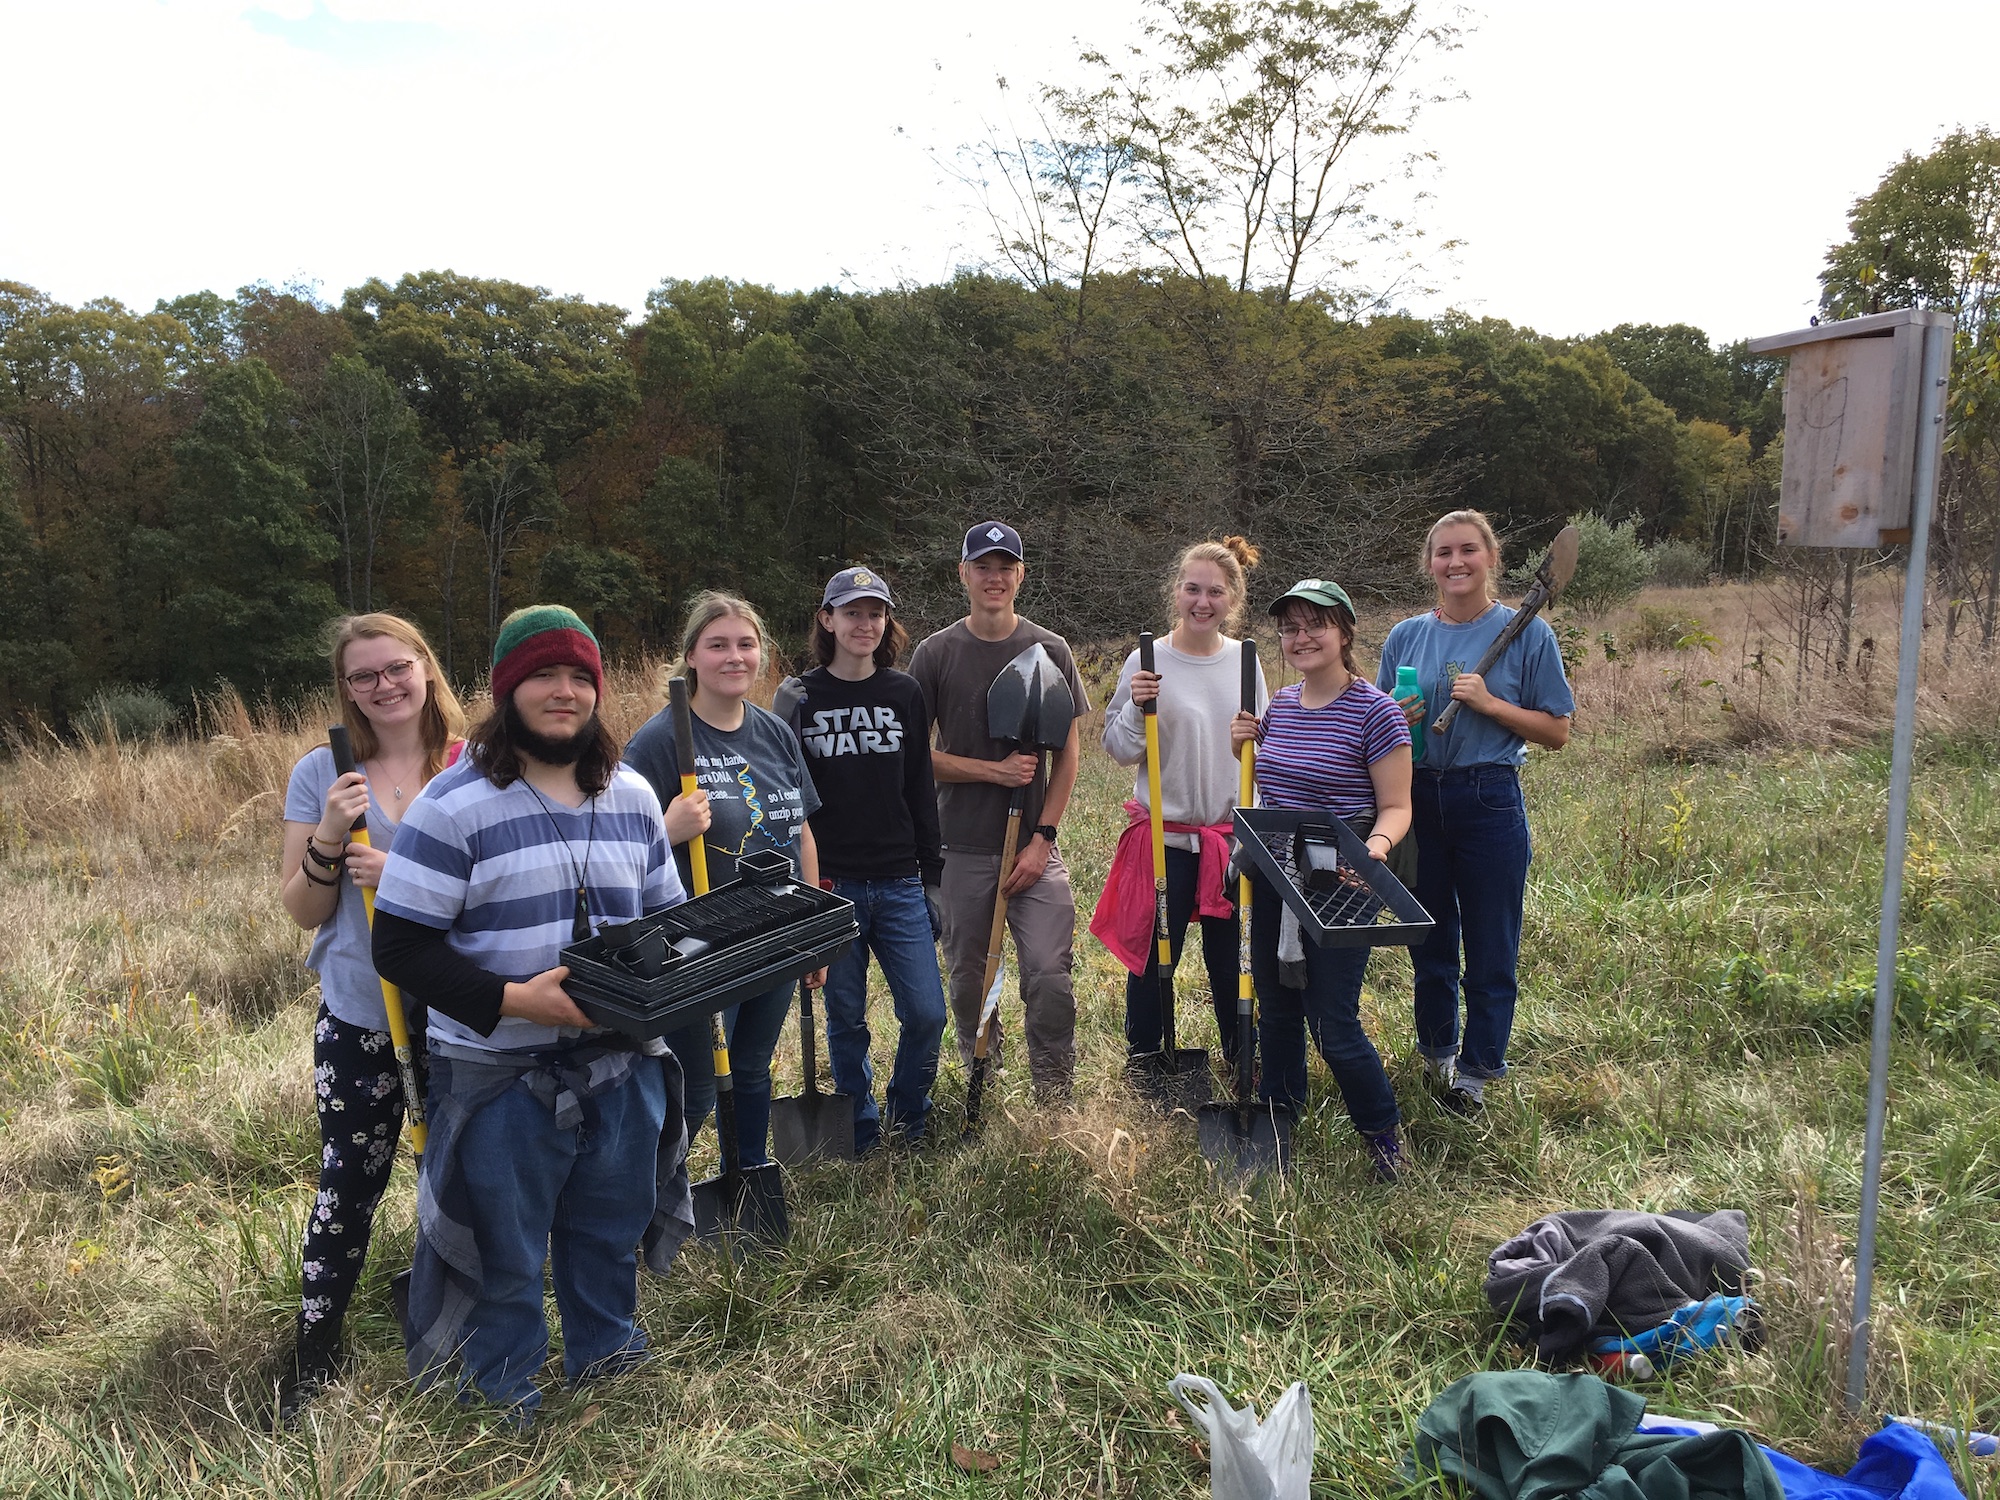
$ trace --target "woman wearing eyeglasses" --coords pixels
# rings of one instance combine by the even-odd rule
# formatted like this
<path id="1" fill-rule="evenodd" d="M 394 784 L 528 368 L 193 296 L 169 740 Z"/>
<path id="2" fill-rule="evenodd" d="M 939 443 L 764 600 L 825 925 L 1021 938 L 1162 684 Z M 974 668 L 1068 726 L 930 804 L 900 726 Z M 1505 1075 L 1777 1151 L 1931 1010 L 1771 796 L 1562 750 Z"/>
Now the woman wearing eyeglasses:
<path id="1" fill-rule="evenodd" d="M 279 891 L 286 911 L 315 937 L 306 961 L 320 976 L 321 1001 L 314 1031 L 314 1086 L 322 1146 L 318 1194 L 307 1224 L 302 1253 L 302 1297 L 294 1355 L 280 1375 L 282 1412 L 292 1414 L 339 1373 L 341 1322 L 365 1261 L 374 1213 L 389 1179 L 404 1118 L 404 1101 L 388 1033 L 382 986 L 373 964 L 361 887 L 375 886 L 394 834 L 408 806 L 432 776 L 457 756 L 464 715 L 421 632 L 395 615 L 372 613 L 343 618 L 335 626 L 331 654 L 336 692 L 360 770 L 336 776 L 330 748 L 317 745 L 293 767 L 286 797 Z M 365 813 L 371 843 L 350 844 L 349 829 Z"/>
<path id="2" fill-rule="evenodd" d="M 1239 712 L 1232 724 L 1232 743 L 1257 740 L 1255 771 L 1259 803 L 1266 807 L 1329 812 L 1363 834 L 1370 855 L 1384 861 L 1410 828 L 1411 742 L 1407 725 L 1394 700 L 1356 672 L 1353 656 L 1355 613 L 1349 595 L 1334 582 L 1312 578 L 1298 583 L 1273 605 L 1283 658 L 1303 679 L 1274 693 L 1262 718 Z M 1359 1001 L 1369 953 L 1368 947 L 1319 947 L 1304 938 L 1276 890 L 1253 870 L 1250 943 L 1264 1060 L 1261 1094 L 1275 1105 L 1300 1110 L 1307 1098 L 1306 1030 L 1334 1075 L 1350 1118 L 1363 1138 L 1377 1177 L 1393 1181 L 1402 1165 L 1397 1102 L 1379 1054 L 1360 1021 Z"/>

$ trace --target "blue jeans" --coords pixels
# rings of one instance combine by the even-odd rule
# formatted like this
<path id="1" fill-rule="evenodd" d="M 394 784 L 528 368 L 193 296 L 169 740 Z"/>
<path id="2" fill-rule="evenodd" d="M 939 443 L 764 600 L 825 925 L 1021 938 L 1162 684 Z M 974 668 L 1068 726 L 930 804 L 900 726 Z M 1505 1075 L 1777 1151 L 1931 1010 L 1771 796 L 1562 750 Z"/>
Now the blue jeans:
<path id="1" fill-rule="evenodd" d="M 1312 1039 L 1332 1073 L 1356 1129 L 1371 1135 L 1396 1127 L 1400 1117 L 1394 1093 L 1380 1057 L 1359 1017 L 1359 999 L 1370 950 L 1366 947 L 1318 947 L 1308 938 L 1303 939 L 1308 981 L 1304 991 L 1289 989 L 1279 983 L 1278 947 L 1282 900 L 1275 888 L 1254 874 L 1250 933 L 1253 980 L 1261 1011 L 1259 1029 L 1264 1051 L 1260 1096 L 1273 1103 L 1298 1108 L 1305 1104 L 1308 1090 L 1305 1033 L 1310 1028 Z"/>
<path id="2" fill-rule="evenodd" d="M 834 880 L 833 893 L 853 903 L 861 936 L 830 966 L 822 995 L 826 1016 L 828 1062 L 836 1090 L 854 1098 L 856 1147 L 864 1153 L 879 1144 L 882 1120 L 872 1091 L 871 1035 L 866 1014 L 866 980 L 870 952 L 879 961 L 892 998 L 900 1033 L 886 1099 L 889 1123 L 913 1141 L 922 1137 L 930 1104 L 929 1092 L 936 1076 L 946 1012 L 946 1002 L 921 881 L 914 877 L 869 881 Z"/>
<path id="3" fill-rule="evenodd" d="M 768 1163 L 768 1127 L 772 1089 L 770 1069 L 777 1042 L 796 997 L 796 982 L 788 983 L 722 1011 L 729 1048 L 741 1164 L 748 1166 Z M 685 1115 L 690 1146 L 713 1108 L 716 1093 L 710 1025 L 706 1017 L 698 1024 L 667 1035 L 667 1042 L 681 1063 L 685 1078 Z"/>
<path id="4" fill-rule="evenodd" d="M 1199 919 L 1204 965 L 1224 1058 L 1234 1061 L 1238 1043 L 1235 992 L 1239 954 L 1238 923 L 1233 917 Z M 1176 967 L 1184 949 L 1187 930 L 1195 918 L 1200 858 L 1197 853 L 1169 845 L 1166 849 L 1168 928 Z M 1156 970 L 1150 966 L 1144 975 L 1127 975 L 1125 1032 L 1129 1056 L 1158 1052 L 1164 1039 Z M 1177 1006 L 1176 1015 L 1177 1046 L 1189 1045 Z M 1148 955 L 1155 954 L 1157 944 L 1148 942 Z"/>
<path id="5" fill-rule="evenodd" d="M 583 1122 L 575 1129 L 559 1129 L 553 1113 L 518 1082 L 477 1112 L 461 1136 L 459 1162 L 469 1188 L 483 1277 L 461 1350 L 463 1379 L 494 1403 L 531 1410 L 540 1402 L 535 1380 L 548 1355 L 543 1267 L 549 1264 L 562 1323 L 565 1374 L 573 1381 L 614 1371 L 646 1350 L 646 1337 L 636 1323 L 636 1248 L 655 1209 L 652 1182 L 667 1093 L 663 1070 L 642 1058 L 623 1082 L 581 1103 Z"/>
<path id="6" fill-rule="evenodd" d="M 1413 784 L 1414 832 L 1420 869 L 1414 894 L 1436 923 L 1428 938 L 1411 950 L 1415 975 L 1414 1012 L 1418 1052 L 1433 1059 L 1457 1058 L 1459 1071 L 1473 1078 L 1494 1079 L 1507 1074 L 1506 1052 L 1517 1001 L 1517 969 L 1531 841 L 1516 769 L 1491 763 L 1444 772 L 1417 770 Z M 1465 1011 L 1462 1041 L 1458 1022 L 1461 987 Z"/>

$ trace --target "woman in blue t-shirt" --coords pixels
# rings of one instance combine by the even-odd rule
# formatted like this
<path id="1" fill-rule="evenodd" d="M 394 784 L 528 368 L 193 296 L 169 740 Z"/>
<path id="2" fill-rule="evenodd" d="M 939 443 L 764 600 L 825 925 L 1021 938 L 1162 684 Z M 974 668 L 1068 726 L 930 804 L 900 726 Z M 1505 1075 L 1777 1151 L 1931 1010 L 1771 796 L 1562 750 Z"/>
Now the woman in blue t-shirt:
<path id="1" fill-rule="evenodd" d="M 1297 584 L 1274 604 L 1282 655 L 1303 681 L 1274 692 L 1261 720 L 1242 712 L 1232 722 L 1232 744 L 1257 739 L 1255 770 L 1258 801 L 1266 807 L 1325 811 L 1357 828 L 1374 858 L 1384 860 L 1407 832 L 1410 818 L 1410 736 L 1403 716 L 1389 697 L 1357 674 L 1352 656 L 1356 616 L 1348 594 L 1333 582 L 1311 578 Z M 1277 1106 L 1301 1109 L 1307 1096 L 1306 1029 L 1334 1075 L 1351 1119 L 1366 1141 L 1376 1174 L 1393 1180 L 1402 1162 L 1395 1097 L 1378 1052 L 1361 1023 L 1358 1005 L 1369 953 L 1368 947 L 1320 947 L 1305 939 L 1277 892 L 1253 870 L 1250 935 L 1253 980 L 1261 1008 L 1262 1096 Z"/>
<path id="2" fill-rule="evenodd" d="M 1517 967 L 1531 842 L 1517 773 L 1530 744 L 1561 750 L 1568 738 L 1574 704 L 1552 628 L 1537 617 L 1484 677 L 1470 671 L 1515 612 L 1496 602 L 1492 589 L 1501 569 L 1500 543 L 1485 515 L 1462 509 L 1443 516 L 1427 534 L 1423 563 L 1438 592 L 1434 608 L 1394 626 L 1383 646 L 1377 684 L 1391 691 L 1400 666 L 1414 666 L 1424 695 L 1402 700 L 1409 723 L 1426 726 L 1412 789 L 1418 872 L 1415 894 L 1436 923 L 1427 939 L 1413 949 L 1417 1046 L 1447 1106 L 1469 1114 L 1483 1108 L 1485 1084 L 1505 1075 L 1507 1047 L 1517 1000 Z M 1427 727 L 1451 700 L 1462 705 L 1445 735 Z M 1460 1032 L 1460 988 L 1466 1017 Z"/>
<path id="3" fill-rule="evenodd" d="M 374 887 L 395 831 L 416 794 L 448 762 L 463 730 L 464 715 L 421 632 L 397 616 L 377 613 L 337 621 L 331 655 L 335 690 L 360 769 L 337 777 L 327 745 L 308 751 L 291 772 L 285 803 L 279 894 L 289 916 L 315 936 L 306 963 L 319 974 L 321 998 L 314 1031 L 314 1093 L 322 1146 L 317 1196 L 306 1226 L 302 1251 L 302 1294 L 294 1355 L 279 1377 L 281 1411 L 288 1417 L 338 1374 L 341 1324 L 365 1260 L 375 1211 L 391 1174 L 404 1117 L 404 1099 L 391 1047 L 382 986 L 373 964 L 362 887 Z M 351 844 L 348 830 L 365 813 L 371 845 Z"/>

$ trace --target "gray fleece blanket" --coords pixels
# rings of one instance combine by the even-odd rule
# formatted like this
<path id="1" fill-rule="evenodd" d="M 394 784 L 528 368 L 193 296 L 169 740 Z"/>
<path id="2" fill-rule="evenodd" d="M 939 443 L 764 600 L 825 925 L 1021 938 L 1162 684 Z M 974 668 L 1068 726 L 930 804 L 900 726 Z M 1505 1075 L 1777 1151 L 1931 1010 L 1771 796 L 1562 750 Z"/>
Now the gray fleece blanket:
<path id="1" fill-rule="evenodd" d="M 1739 1294 L 1749 1262 L 1747 1218 L 1741 1210 L 1728 1209 L 1707 1213 L 1656 1214 L 1618 1210 L 1565 1211 L 1541 1218 L 1489 1253 L 1485 1295 L 1518 1337 L 1534 1343 L 1541 1358 L 1557 1363 L 1581 1356 L 1592 1338 L 1630 1336 L 1660 1325 L 1677 1306 L 1718 1293 Z"/>

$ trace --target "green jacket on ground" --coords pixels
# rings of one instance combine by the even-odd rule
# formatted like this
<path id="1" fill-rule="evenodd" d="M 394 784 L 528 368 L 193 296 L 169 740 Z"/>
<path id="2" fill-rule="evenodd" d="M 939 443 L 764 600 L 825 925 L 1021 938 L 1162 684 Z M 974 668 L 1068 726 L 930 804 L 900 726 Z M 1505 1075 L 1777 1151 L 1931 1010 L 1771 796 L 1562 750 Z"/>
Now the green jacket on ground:
<path id="1" fill-rule="evenodd" d="M 1646 1406 L 1642 1396 L 1589 1375 L 1515 1370 L 1477 1373 L 1450 1385 L 1422 1414 L 1410 1467 L 1414 1476 L 1450 1476 L 1482 1500 L 1781 1500 L 1784 1493 L 1771 1465 L 1747 1434 L 1726 1430 L 1695 1436 L 1635 1432 Z"/>

